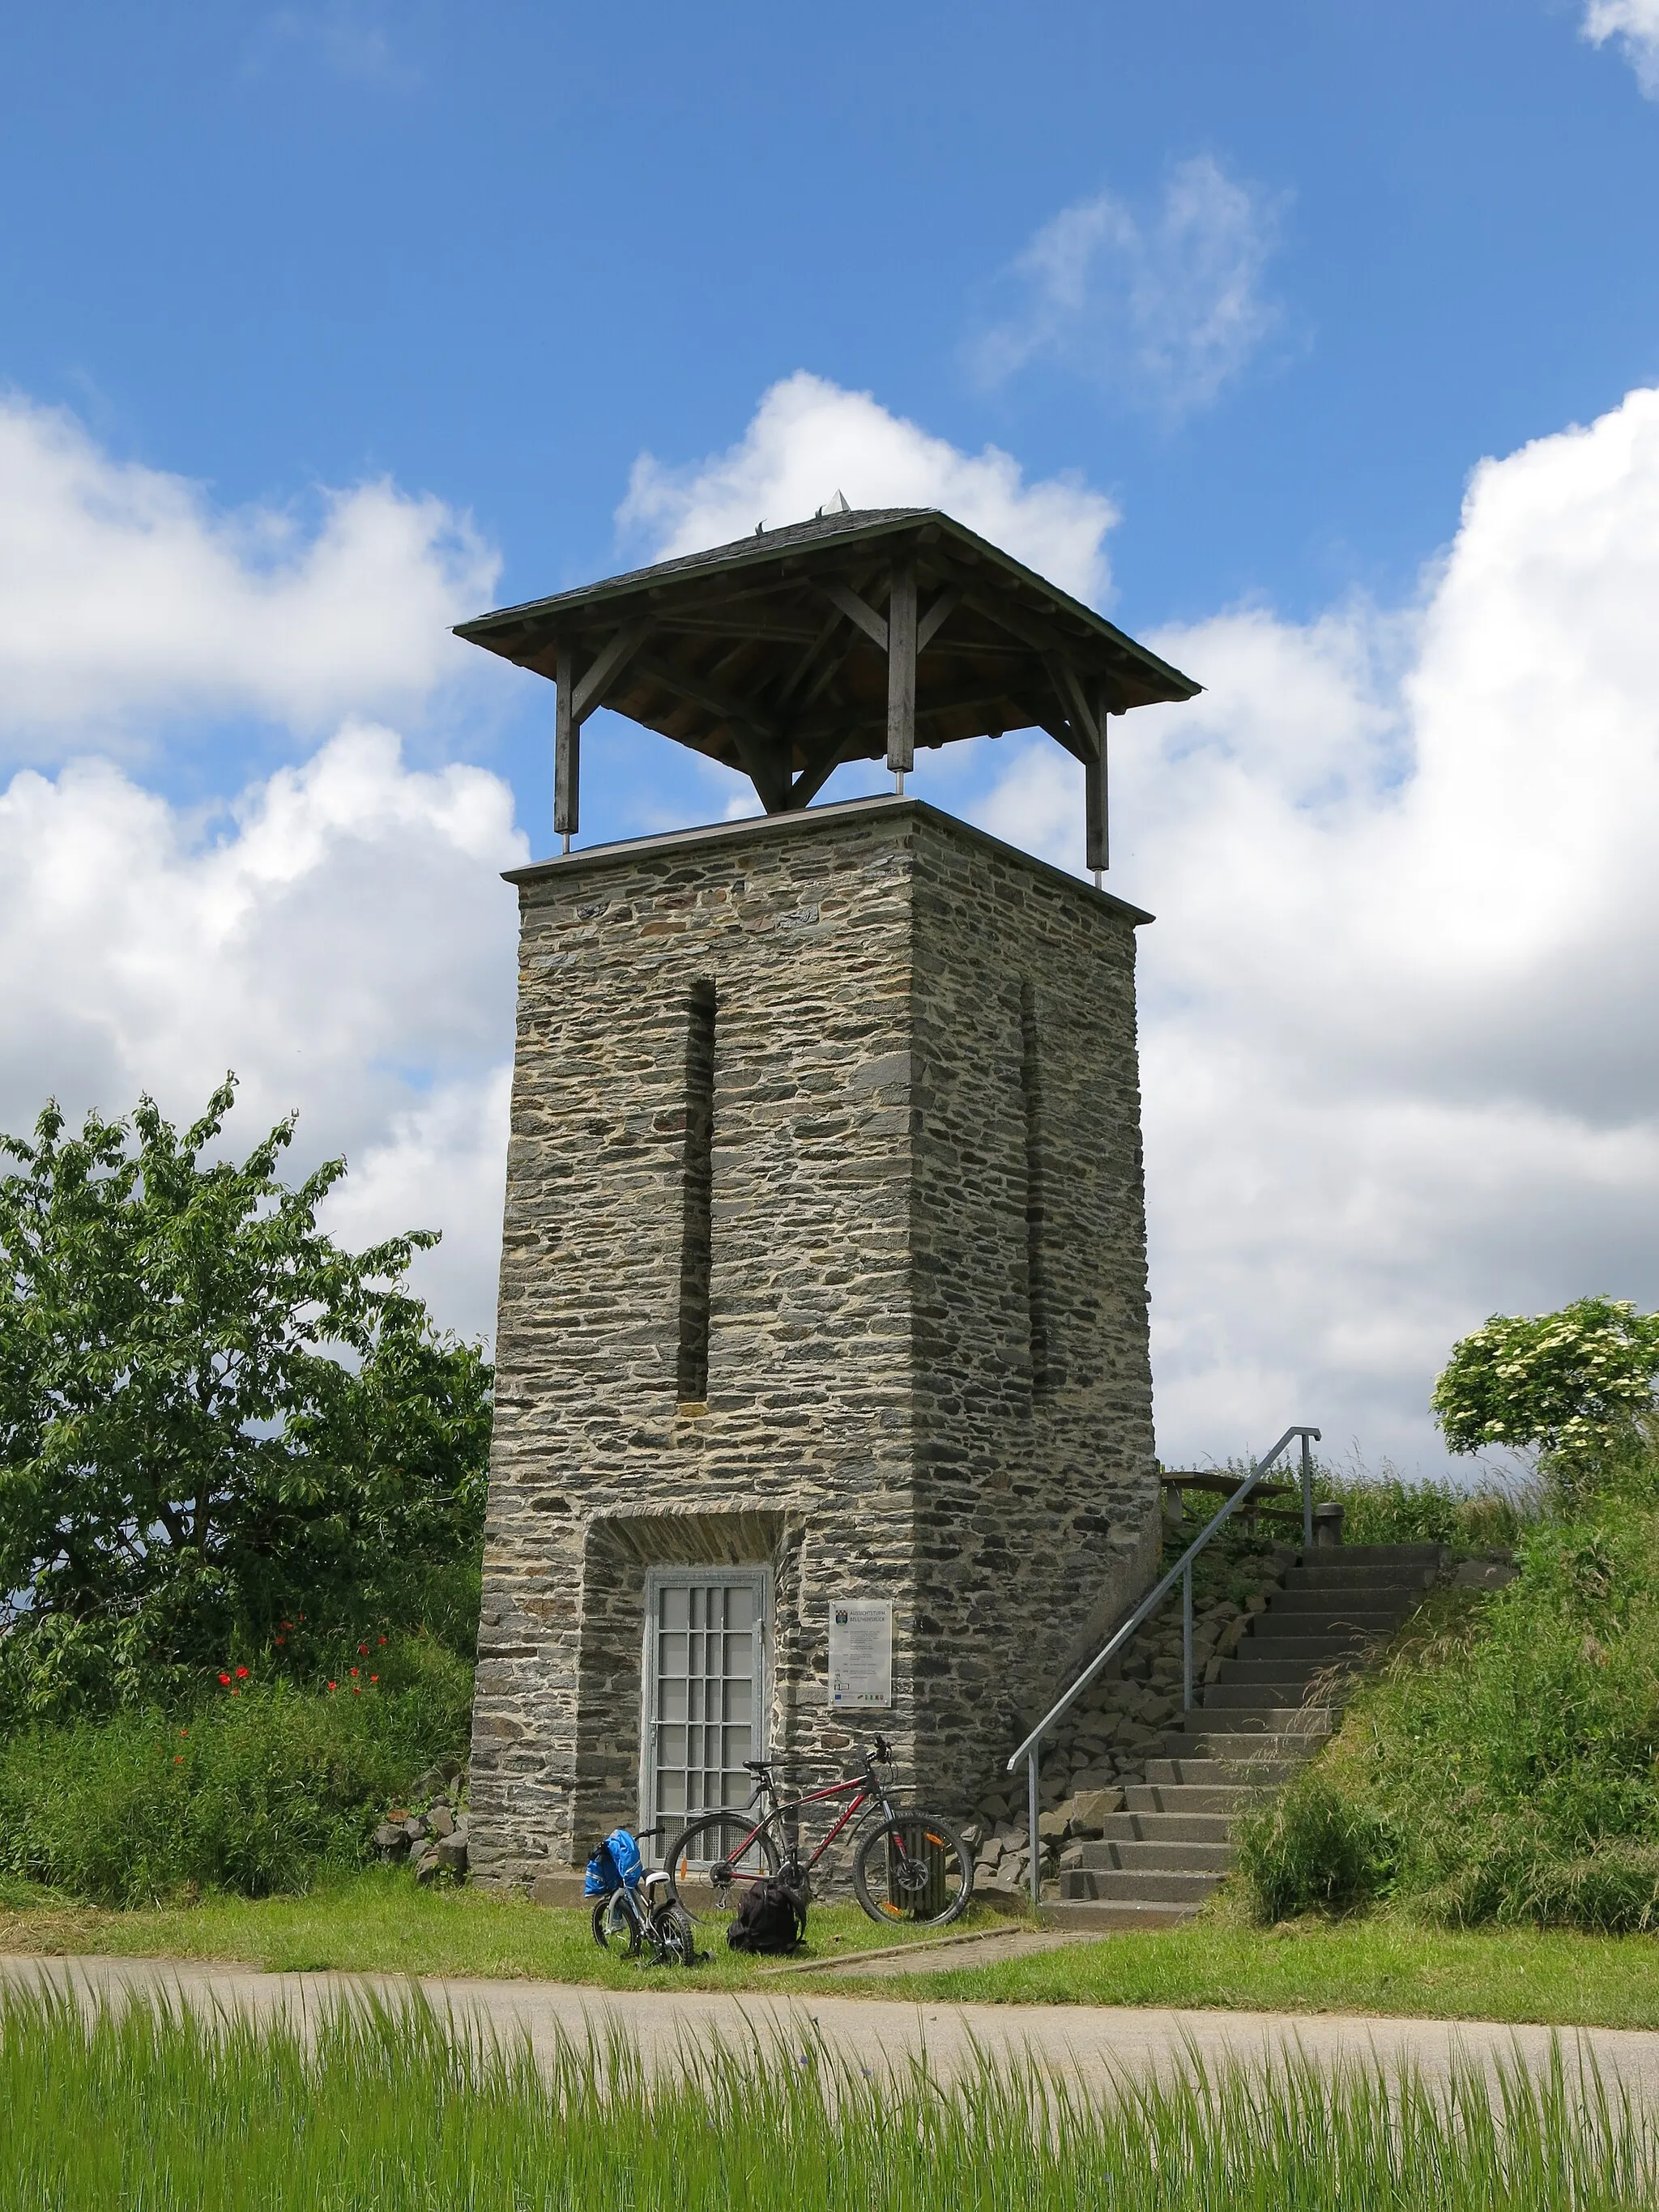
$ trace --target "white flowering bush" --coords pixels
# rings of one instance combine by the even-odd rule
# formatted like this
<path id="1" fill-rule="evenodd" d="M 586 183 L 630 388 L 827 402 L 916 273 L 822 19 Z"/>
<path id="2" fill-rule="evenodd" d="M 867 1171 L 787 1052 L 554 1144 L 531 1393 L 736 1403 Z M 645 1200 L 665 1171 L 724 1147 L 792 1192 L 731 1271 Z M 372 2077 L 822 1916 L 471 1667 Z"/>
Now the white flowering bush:
<path id="1" fill-rule="evenodd" d="M 1640 1315 L 1631 1302 L 1589 1296 L 1558 1312 L 1536 1317 L 1497 1316 L 1456 1345 L 1433 1390 L 1431 1407 L 1451 1451 L 1468 1454 L 1486 1446 L 1536 1447 L 1548 1458 L 1580 1462 L 1601 1457 L 1624 1440 L 1654 1404 L 1656 1377 L 1659 1377 L 1659 1315 Z"/>

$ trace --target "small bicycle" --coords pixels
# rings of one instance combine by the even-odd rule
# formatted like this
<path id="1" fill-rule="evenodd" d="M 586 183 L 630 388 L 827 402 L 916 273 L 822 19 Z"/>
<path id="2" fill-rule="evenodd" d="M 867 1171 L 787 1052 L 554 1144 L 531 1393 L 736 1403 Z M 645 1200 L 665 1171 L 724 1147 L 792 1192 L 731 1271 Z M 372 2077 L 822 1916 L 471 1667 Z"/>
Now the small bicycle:
<path id="1" fill-rule="evenodd" d="M 600 1948 L 617 1957 L 638 1958 L 648 1946 L 653 1964 L 690 1966 L 698 1961 L 694 1923 L 676 1896 L 668 1872 L 661 1869 L 644 1871 L 632 1885 L 625 1881 L 594 1903 L 592 1916 L 592 1939 Z M 646 1841 L 661 1831 L 654 1829 L 641 1832 L 635 1842 Z"/>
<path id="2" fill-rule="evenodd" d="M 860 1842 L 853 1863 L 853 1886 L 860 1907 L 874 1920 L 938 1928 L 956 1920 L 966 1909 L 972 1893 L 974 1859 L 951 1825 L 930 1811 L 896 1803 L 874 1771 L 877 1764 L 890 1765 L 894 1754 L 879 1735 L 863 1754 L 860 1775 L 791 1800 L 780 1799 L 769 1759 L 743 1762 L 755 1778 L 754 1793 L 745 1811 L 710 1812 L 695 1819 L 678 1835 L 666 1856 L 677 1893 L 696 1880 L 708 1882 L 716 1911 L 729 1911 L 741 1887 L 779 1875 L 805 1896 L 812 1869 L 849 1824 L 856 1826 L 878 1808 L 881 1821 Z M 803 1863 L 795 1838 L 804 1808 L 845 1798 L 850 1800 L 828 1833 Z"/>

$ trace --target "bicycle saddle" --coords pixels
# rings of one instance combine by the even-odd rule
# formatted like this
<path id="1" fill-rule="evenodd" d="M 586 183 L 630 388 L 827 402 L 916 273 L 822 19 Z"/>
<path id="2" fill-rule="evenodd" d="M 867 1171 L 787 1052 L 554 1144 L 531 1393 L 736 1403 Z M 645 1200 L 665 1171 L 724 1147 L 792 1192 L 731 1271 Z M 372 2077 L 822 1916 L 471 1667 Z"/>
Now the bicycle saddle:
<path id="1" fill-rule="evenodd" d="M 769 1760 L 747 1759 L 743 1762 L 744 1769 L 757 1774 L 769 1773 L 775 1762 Z"/>

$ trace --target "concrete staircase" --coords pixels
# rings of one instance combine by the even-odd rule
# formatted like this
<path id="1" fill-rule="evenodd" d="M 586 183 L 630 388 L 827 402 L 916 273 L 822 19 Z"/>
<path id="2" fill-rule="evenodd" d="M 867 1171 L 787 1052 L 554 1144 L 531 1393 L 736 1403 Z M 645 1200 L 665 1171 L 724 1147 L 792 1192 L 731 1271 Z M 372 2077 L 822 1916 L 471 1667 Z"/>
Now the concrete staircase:
<path id="1" fill-rule="evenodd" d="M 1198 1694 L 1200 1700 L 1165 1741 L 1166 1756 L 1148 1760 L 1144 1782 L 1126 1785 L 1124 1810 L 1108 1818 L 1103 1840 L 1073 1845 L 1060 1875 L 1060 1902 L 1044 1905 L 1044 1917 L 1066 1924 L 1104 1928 L 1169 1925 L 1191 1917 L 1233 1863 L 1232 1823 L 1237 1812 L 1260 1790 L 1282 1782 L 1317 1750 L 1336 1723 L 1346 1681 L 1420 1604 L 1442 1562 L 1433 1546 L 1352 1546 L 1307 1553 L 1254 1620 L 1252 1631 Z"/>

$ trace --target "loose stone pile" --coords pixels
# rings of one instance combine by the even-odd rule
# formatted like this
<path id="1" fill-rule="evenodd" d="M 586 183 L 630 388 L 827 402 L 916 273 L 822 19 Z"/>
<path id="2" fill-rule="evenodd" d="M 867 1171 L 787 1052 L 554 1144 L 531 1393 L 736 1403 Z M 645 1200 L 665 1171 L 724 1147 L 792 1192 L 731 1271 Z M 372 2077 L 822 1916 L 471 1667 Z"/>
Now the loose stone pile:
<path id="1" fill-rule="evenodd" d="M 1124 1784 L 1141 1778 L 1147 1759 L 1164 1755 L 1165 1733 L 1181 1721 L 1183 1707 L 1182 1619 L 1178 1591 L 1131 1643 L 1121 1663 L 1094 1685 L 1042 1746 L 1039 1832 L 1044 1879 L 1057 1878 L 1070 1845 L 1101 1838 L 1107 1819 L 1122 1808 Z M 1024 1771 L 999 1775 L 962 1832 L 975 1856 L 975 1892 L 989 1898 L 1029 1894 L 1029 1815 Z M 1222 1661 L 1236 1651 L 1252 1616 L 1266 1611 L 1270 1592 L 1300 1554 L 1288 1546 L 1271 1546 L 1237 1561 L 1231 1578 L 1235 1588 L 1256 1583 L 1244 1597 L 1195 1598 L 1193 1638 L 1194 1687 L 1214 1679 Z"/>
<path id="2" fill-rule="evenodd" d="M 410 1807 L 394 1808 L 374 1832 L 373 1843 L 383 1863 L 405 1863 L 419 1882 L 428 1882 L 445 1874 L 464 1880 L 468 1866 L 467 1771 L 459 1761 L 451 1760 L 433 1767 L 420 1778 L 410 1793 Z"/>

